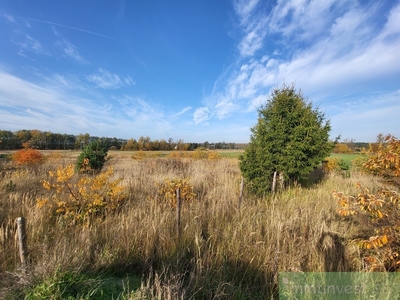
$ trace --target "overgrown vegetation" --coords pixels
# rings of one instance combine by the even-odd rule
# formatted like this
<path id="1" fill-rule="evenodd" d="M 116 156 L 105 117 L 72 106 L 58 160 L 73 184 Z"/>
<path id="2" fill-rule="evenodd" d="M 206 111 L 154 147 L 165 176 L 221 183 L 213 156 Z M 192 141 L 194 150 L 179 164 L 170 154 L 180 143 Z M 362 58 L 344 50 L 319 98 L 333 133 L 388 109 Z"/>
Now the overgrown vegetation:
<path id="1" fill-rule="evenodd" d="M 153 157 L 149 155 L 113 154 L 113 158 L 106 161 L 101 172 L 76 172 L 75 165 L 78 153 L 60 152 L 50 154 L 35 170 L 16 165 L 11 161 L 2 161 L 0 183 L 0 223 L 0 299 L 7 299 L 110 299 L 269 299 L 278 297 L 278 272 L 351 272 L 377 270 L 398 271 L 399 235 L 398 187 L 394 186 L 396 172 L 388 184 L 381 175 L 362 172 L 353 167 L 350 176 L 344 176 L 336 166 L 325 172 L 326 176 L 319 184 L 308 187 L 293 185 L 272 195 L 257 197 L 245 191 L 239 207 L 241 173 L 237 159 L 208 156 L 211 151 L 200 150 L 196 157 L 175 150 L 173 156 Z M 15 246 L 15 218 L 24 216 L 27 222 L 28 267 L 25 272 L 20 272 L 18 250 Z M 176 235 L 176 212 L 173 208 L 177 186 L 186 191 L 187 199 L 184 203 L 180 235 Z M 382 152 L 392 148 L 390 139 L 382 147 Z M 335 196 L 339 203 L 332 197 L 332 191 L 336 191 Z"/>
<path id="2" fill-rule="evenodd" d="M 42 184 L 44 188 L 50 191 L 54 191 L 51 197 L 42 197 L 37 199 L 37 207 L 47 209 L 49 213 L 49 217 L 54 216 L 58 216 L 57 221 L 65 226 L 84 225 L 88 226 L 95 221 L 99 219 L 101 220 L 120 208 L 124 200 L 126 200 L 126 187 L 120 184 L 123 178 L 112 179 L 114 172 L 111 167 L 104 172 L 97 175 L 84 175 L 79 178 L 75 175 L 75 170 L 72 164 L 63 167 L 58 167 L 56 171 L 49 171 L 50 181 L 42 180 Z M 90 170 L 89 163 L 87 159 L 84 164 L 84 170 Z"/>
<path id="3" fill-rule="evenodd" d="M 364 262 L 368 270 L 377 271 L 395 271 L 400 270 L 400 194 L 393 185 L 398 185 L 399 183 L 398 179 L 400 175 L 400 141 L 388 134 L 384 139 L 384 141 L 361 165 L 365 171 L 370 172 L 383 178 L 392 184 L 392 185 L 380 187 L 377 189 L 373 187 L 366 187 L 357 182 L 359 191 L 356 196 L 350 196 L 343 193 L 335 191 L 333 195 L 340 205 L 338 212 L 341 216 L 351 216 L 359 222 L 365 229 L 364 235 L 351 240 L 361 249 L 361 253 Z"/>

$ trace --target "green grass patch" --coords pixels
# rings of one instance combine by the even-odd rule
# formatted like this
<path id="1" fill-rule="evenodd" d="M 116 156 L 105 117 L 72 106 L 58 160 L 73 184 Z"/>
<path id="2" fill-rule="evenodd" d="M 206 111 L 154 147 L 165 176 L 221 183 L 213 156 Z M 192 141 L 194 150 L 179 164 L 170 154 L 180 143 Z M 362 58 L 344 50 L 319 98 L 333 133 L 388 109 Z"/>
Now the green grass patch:
<path id="1" fill-rule="evenodd" d="M 351 167 L 352 166 L 352 162 L 359 157 L 360 157 L 360 154 L 347 154 L 333 153 L 329 156 L 332 158 L 336 158 L 341 159 Z"/>
<path id="2" fill-rule="evenodd" d="M 82 300 L 87 299 L 125 299 L 127 295 L 129 295 L 140 288 L 141 280 L 139 277 L 135 276 L 117 277 L 113 276 L 101 275 L 83 274 L 75 272 L 58 272 L 51 277 L 43 280 L 27 290 L 26 290 L 24 299 L 30 300 L 37 299 L 78 299 Z"/>
<path id="3" fill-rule="evenodd" d="M 244 153 L 244 150 L 217 150 L 217 151 L 221 157 L 234 158 L 239 158 L 240 154 Z"/>

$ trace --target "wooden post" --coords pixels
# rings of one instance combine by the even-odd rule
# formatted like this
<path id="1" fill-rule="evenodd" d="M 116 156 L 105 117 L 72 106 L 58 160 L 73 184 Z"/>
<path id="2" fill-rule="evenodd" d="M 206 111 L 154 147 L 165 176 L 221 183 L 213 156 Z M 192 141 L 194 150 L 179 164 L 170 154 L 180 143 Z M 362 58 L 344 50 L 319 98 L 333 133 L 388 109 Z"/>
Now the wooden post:
<path id="1" fill-rule="evenodd" d="M 176 219 L 177 233 L 178 239 L 180 235 L 181 217 L 181 203 L 180 190 L 179 187 L 176 191 L 176 198 L 177 196 L 176 203 Z"/>
<path id="2" fill-rule="evenodd" d="M 26 235 L 25 220 L 23 217 L 19 217 L 16 219 L 17 227 L 17 232 L 19 251 L 22 268 L 27 266 L 27 258 L 28 254 L 27 247 Z"/>
<path id="3" fill-rule="evenodd" d="M 240 212 L 241 204 L 243 199 L 244 183 L 244 177 L 242 176 L 241 180 L 240 191 L 239 199 L 238 208 Z"/>
<path id="4" fill-rule="evenodd" d="M 273 176 L 272 189 L 272 194 L 274 194 L 275 193 L 276 179 L 277 172 L 275 171 Z"/>

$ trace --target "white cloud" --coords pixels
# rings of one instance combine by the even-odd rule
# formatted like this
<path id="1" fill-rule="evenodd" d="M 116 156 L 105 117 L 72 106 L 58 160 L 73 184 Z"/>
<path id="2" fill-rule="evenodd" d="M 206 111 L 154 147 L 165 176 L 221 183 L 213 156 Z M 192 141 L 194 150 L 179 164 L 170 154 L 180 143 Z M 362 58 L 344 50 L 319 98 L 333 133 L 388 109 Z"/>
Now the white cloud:
<path id="1" fill-rule="evenodd" d="M 265 37 L 267 33 L 266 24 L 266 19 L 260 20 L 255 24 L 251 24 L 253 25 L 248 28 L 248 31 L 241 41 L 238 46 L 241 55 L 245 57 L 254 55 L 263 45 Z"/>
<path id="2" fill-rule="evenodd" d="M 7 20 L 7 21 L 12 23 L 16 23 L 14 17 L 10 15 L 4 14 L 4 16 Z"/>
<path id="3" fill-rule="evenodd" d="M 250 112 L 255 111 L 261 107 L 261 106 L 265 104 L 268 96 L 266 95 L 260 95 L 249 101 L 249 102 L 247 106 L 247 112 Z"/>
<path id="4" fill-rule="evenodd" d="M 340 134 L 349 138 L 353 138 L 357 137 L 358 141 L 374 142 L 376 135 L 380 132 L 387 134 L 392 134 L 398 137 L 400 133 L 398 123 L 398 113 L 400 110 L 400 97 L 393 95 L 382 95 L 380 100 L 385 103 L 372 103 L 365 99 L 359 102 L 358 107 L 352 107 L 351 102 L 349 106 L 344 105 L 341 112 L 332 116 L 331 119 L 331 124 L 333 129 L 332 136 L 336 136 Z M 383 99 L 393 99 L 393 102 L 388 102 Z"/>
<path id="5" fill-rule="evenodd" d="M 99 68 L 98 72 L 87 76 L 86 79 L 95 84 L 96 87 L 104 89 L 117 89 L 124 86 L 130 86 L 135 84 L 135 82 L 129 76 L 122 79 L 116 74 L 111 73 L 105 69 Z"/>
<path id="6" fill-rule="evenodd" d="M 239 18 L 241 24 L 245 26 L 255 9 L 259 1 L 260 0 L 236 0 L 238 1 L 234 1 L 234 8 Z"/>
<path id="7" fill-rule="evenodd" d="M 124 81 L 125 85 L 129 86 L 137 84 L 136 83 L 130 76 L 126 76 L 128 77 L 125 77 L 123 81 Z"/>
<path id="8" fill-rule="evenodd" d="M 215 105 L 215 109 L 216 115 L 219 119 L 223 119 L 230 115 L 230 114 L 238 109 L 238 105 L 237 105 L 231 100 L 227 97 L 223 97 L 219 99 L 217 104 Z"/>
<path id="9" fill-rule="evenodd" d="M 265 102 L 271 88 L 280 84 L 293 82 L 315 103 L 329 109 L 328 114 L 335 116 L 335 127 L 338 123 L 338 107 L 347 106 L 354 113 L 360 107 L 359 94 L 363 94 L 365 103 L 373 103 L 372 97 L 385 98 L 389 90 L 381 90 L 379 82 L 392 81 L 400 76 L 400 57 L 399 53 L 400 37 L 400 2 L 382 16 L 383 4 L 379 2 L 361 6 L 356 2 L 341 1 L 279 0 L 269 15 L 263 11 L 263 3 L 253 2 L 235 2 L 234 6 L 242 32 L 242 38 L 238 44 L 240 55 L 234 63 L 217 80 L 211 95 L 204 98 L 208 108 L 199 108 L 195 119 L 208 120 L 212 117 L 218 118 L 243 112 L 253 112 Z M 386 113 L 383 103 L 377 105 L 363 106 L 363 116 L 372 116 L 374 110 Z M 384 117 L 378 117 L 385 126 L 396 126 L 390 120 L 386 121 Z M 361 120 L 359 124 L 370 123 L 366 117 Z M 361 130 L 362 125 L 353 125 Z M 398 108 L 391 104 L 392 110 Z M 259 29 L 257 24 L 264 24 Z M 209 108 L 213 111 L 211 115 Z"/>
<path id="10" fill-rule="evenodd" d="M 184 108 L 180 111 L 172 116 L 173 118 L 177 116 L 181 115 L 188 111 L 192 109 L 192 107 L 190 106 L 188 106 Z"/>
<path id="11" fill-rule="evenodd" d="M 247 1 L 243 0 L 239 0 L 234 2 L 234 8 L 239 20 L 240 28 L 245 33 L 238 46 L 241 56 L 245 57 L 254 55 L 263 45 L 264 40 L 266 33 L 267 35 L 268 28 L 266 25 L 268 19 L 265 15 L 261 13 L 256 9 L 260 0 L 253 0 Z"/>
<path id="12" fill-rule="evenodd" d="M 34 38 L 27 34 L 24 34 L 18 31 L 19 35 L 18 35 L 12 39 L 12 41 L 18 48 L 18 54 L 24 57 L 28 57 L 28 51 L 29 53 L 40 54 L 47 54 L 42 45 L 38 40 Z"/>
<path id="13" fill-rule="evenodd" d="M 164 119 L 164 113 L 149 102 L 137 97 L 126 96 L 112 99 L 120 102 L 121 106 L 117 106 L 100 99 L 96 95 L 93 99 L 75 95 L 76 82 L 70 82 L 68 77 L 55 75 L 50 78 L 43 78 L 43 82 L 34 84 L 0 70 L 0 129 L 15 130 L 34 128 L 47 131 L 76 134 L 89 131 L 91 135 L 127 137 L 131 136 L 138 132 L 144 132 L 153 139 L 163 134 L 168 134 L 172 127 L 170 123 Z M 91 93 L 86 91 L 87 95 Z"/>
<path id="14" fill-rule="evenodd" d="M 201 107 L 196 109 L 193 115 L 193 120 L 195 124 L 203 123 L 211 118 L 210 114 L 210 110 L 206 107 Z"/>
<path id="15" fill-rule="evenodd" d="M 286 38 L 290 37 L 290 43 L 294 40 L 309 40 L 324 32 L 331 22 L 335 13 L 342 13 L 345 9 L 343 7 L 346 1 L 327 0 L 322 1 L 308 0 L 279 0 L 271 13 L 271 18 L 268 25 L 269 29 L 272 33 L 280 33 Z M 347 7 L 349 4 L 347 1 Z"/>
<path id="16" fill-rule="evenodd" d="M 80 63 L 87 63 L 87 62 L 81 55 L 74 45 L 67 40 L 65 39 L 61 39 L 63 40 L 58 40 L 56 43 L 57 46 L 63 51 L 64 55 Z"/>

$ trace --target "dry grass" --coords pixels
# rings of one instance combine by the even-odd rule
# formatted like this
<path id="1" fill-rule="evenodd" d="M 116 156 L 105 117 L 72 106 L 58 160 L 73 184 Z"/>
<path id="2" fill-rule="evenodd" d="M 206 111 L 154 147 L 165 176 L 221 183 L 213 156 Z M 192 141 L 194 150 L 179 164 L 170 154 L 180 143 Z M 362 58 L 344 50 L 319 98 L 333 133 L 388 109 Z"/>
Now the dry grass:
<path id="1" fill-rule="evenodd" d="M 355 183 L 360 180 L 366 187 L 378 184 L 372 178 L 356 173 L 348 178 L 333 174 L 317 185 L 307 188 L 295 186 L 268 198 L 258 199 L 246 194 L 239 211 L 238 204 L 241 175 L 235 159 L 197 160 L 186 158 L 146 158 L 134 159 L 130 156 L 113 153 L 113 157 L 105 164 L 114 166 L 115 176 L 124 178 L 122 183 L 128 187 L 129 198 L 119 213 L 109 216 L 91 227 L 63 228 L 57 225 L 56 218 L 47 216 L 44 211 L 36 206 L 36 199 L 47 192 L 42 188 L 40 181 L 47 178 L 47 172 L 61 165 L 75 162 L 76 156 L 70 153 L 53 153 L 37 172 L 16 168 L 8 162 L 3 163 L 0 182 L 0 275 L 15 271 L 19 265 L 18 251 L 15 241 L 15 219 L 20 216 L 26 217 L 30 265 L 29 276 L 32 280 L 48 276 L 60 270 L 72 270 L 82 272 L 108 272 L 133 273 L 143 277 L 141 289 L 125 296 L 132 299 L 140 297 L 170 299 L 190 298 L 207 299 L 258 298 L 262 299 L 276 297 L 278 271 L 357 271 L 363 269 L 357 252 L 344 241 L 360 232 L 360 226 L 348 219 L 338 218 L 335 213 L 337 206 L 331 195 L 334 189 L 349 194 L 356 194 Z M 182 209 L 182 229 L 180 237 L 176 237 L 175 212 L 157 201 L 157 187 L 164 179 L 190 178 L 198 199 Z M 3 284 L 0 290 L 14 287 L 11 283 Z M 11 182 L 16 185 L 14 189 L 6 188 Z"/>

